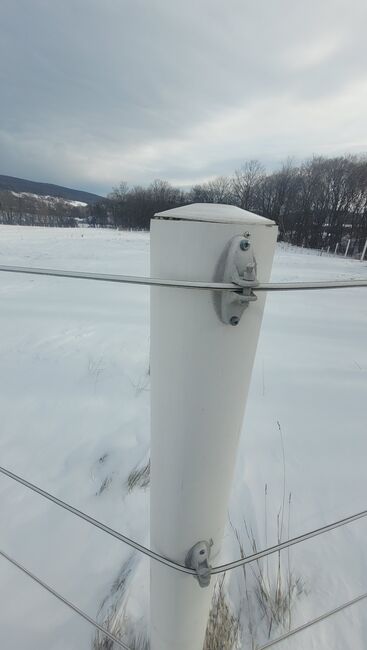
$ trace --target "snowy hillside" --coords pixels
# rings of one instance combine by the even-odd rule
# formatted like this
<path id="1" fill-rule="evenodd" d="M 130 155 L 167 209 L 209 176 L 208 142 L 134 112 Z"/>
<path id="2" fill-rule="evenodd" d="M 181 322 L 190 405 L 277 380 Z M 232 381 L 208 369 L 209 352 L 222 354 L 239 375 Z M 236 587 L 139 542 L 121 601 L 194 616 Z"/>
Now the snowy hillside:
<path id="1" fill-rule="evenodd" d="M 47 198 L 62 198 L 66 200 L 81 202 L 88 204 L 92 204 L 98 202 L 102 197 L 98 195 L 88 192 L 82 190 L 74 189 L 58 185 L 9 176 L 0 174 L 0 191 L 10 191 L 22 194 L 32 194 L 40 197 L 43 196 Z"/>
<path id="2" fill-rule="evenodd" d="M 149 506 L 146 465 L 149 459 L 149 290 L 145 287 L 0 273 L 0 464 L 144 544 L 148 544 Z M 284 500 L 284 539 L 366 508 L 367 288 L 275 294 L 268 297 L 243 431 L 229 516 L 249 553 L 244 517 L 260 549 L 277 542 L 277 516 Z M 95 618 L 111 614 L 125 579 L 129 596 L 126 606 L 129 617 L 143 632 L 147 623 L 149 592 L 147 562 L 134 554 L 127 547 L 0 475 L 1 548 Z M 149 275 L 149 235 L 105 230 L 49 229 L 0 226 L 0 264 L 7 264 L 137 275 Z M 283 555 L 299 585 L 292 612 L 292 625 L 297 625 L 367 590 L 367 555 L 365 549 L 367 521 L 363 520 L 300 545 Z M 0 630 L 5 650 L 91 650 L 94 633 L 92 628 L 0 558 Z M 363 603 L 282 644 L 288 650 L 364 650 L 367 633 L 367 612 Z M 278 246 L 272 280 L 337 279 L 367 277 L 367 264 Z M 234 571 L 228 586 L 233 605 L 241 605 L 244 626 L 248 621 L 242 570 Z M 240 552 L 230 523 L 226 533 L 223 561 L 238 558 Z M 267 640 L 262 625 L 255 631 L 259 642 Z M 264 565 L 271 578 L 275 560 Z M 144 472 L 135 485 L 133 470 Z M 272 637 L 283 631 L 273 627 Z"/>
<path id="3" fill-rule="evenodd" d="M 16 192 L 12 191 L 11 194 L 16 197 L 23 198 L 33 198 L 38 199 L 42 198 L 46 204 L 52 205 L 57 204 L 60 199 L 56 197 L 48 195 L 44 195 L 44 196 L 33 193 L 25 192 Z M 64 203 L 65 203 L 74 207 L 86 207 L 88 204 L 85 202 L 74 200 L 67 199 L 63 199 Z"/>

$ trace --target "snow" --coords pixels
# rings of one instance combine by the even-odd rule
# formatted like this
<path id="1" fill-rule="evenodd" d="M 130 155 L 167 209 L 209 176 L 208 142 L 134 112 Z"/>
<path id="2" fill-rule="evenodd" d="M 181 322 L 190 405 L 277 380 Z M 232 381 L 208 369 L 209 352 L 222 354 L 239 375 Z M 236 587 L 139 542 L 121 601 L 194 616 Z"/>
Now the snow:
<path id="1" fill-rule="evenodd" d="M 149 290 L 145 287 L 0 273 L 0 464 L 137 540 L 148 545 L 149 491 L 137 488 L 129 492 L 126 481 L 133 467 L 143 467 L 149 456 Z M 366 485 L 367 289 L 274 294 L 268 296 L 246 415 L 230 507 L 230 518 L 245 540 L 244 516 L 256 533 L 258 548 L 276 543 L 276 518 L 283 499 L 284 477 L 279 421 L 284 441 L 286 494 L 292 493 L 290 531 L 293 536 L 366 508 Z M 0 475 L 1 549 L 29 568 L 91 616 L 106 612 L 115 599 L 112 587 L 125 562 L 131 557 L 133 571 L 127 577 L 130 599 L 126 606 L 134 622 L 144 629 L 148 608 L 147 562 L 132 554 L 129 548 Z M 149 235 L 98 229 L 48 229 L 0 225 L 0 263 L 97 272 L 148 275 L 149 266 Z M 292 626 L 303 622 L 367 590 L 367 559 L 364 551 L 367 522 L 362 520 L 291 549 L 292 568 L 305 587 L 295 604 Z M 0 628 L 6 650 L 90 650 L 93 629 L 0 557 Z M 367 278 L 367 264 L 279 245 L 272 277 L 274 281 Z M 364 649 L 367 630 L 367 611 L 362 603 L 283 644 L 289 650 Z M 240 556 L 230 525 L 226 532 L 223 561 Z M 234 571 L 229 586 L 232 599 L 238 603 L 242 572 Z M 264 520 L 264 484 L 268 489 L 266 539 Z"/>
<path id="2" fill-rule="evenodd" d="M 260 223 L 267 224 L 270 226 L 275 225 L 273 221 L 233 205 L 206 203 L 196 203 L 177 207 L 157 213 L 156 216 L 160 216 L 164 218 L 173 218 L 175 219 L 214 222 L 225 223 L 240 223 L 244 225 L 251 225 Z"/>
<path id="3" fill-rule="evenodd" d="M 75 207 L 85 207 L 89 204 L 81 201 L 64 199 L 65 202 Z"/>

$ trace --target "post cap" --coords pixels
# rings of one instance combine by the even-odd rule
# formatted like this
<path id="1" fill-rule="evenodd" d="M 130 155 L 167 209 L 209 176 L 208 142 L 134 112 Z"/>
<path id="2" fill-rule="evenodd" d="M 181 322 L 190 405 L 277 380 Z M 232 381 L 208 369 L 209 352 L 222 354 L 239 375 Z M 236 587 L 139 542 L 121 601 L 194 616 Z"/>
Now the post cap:
<path id="1" fill-rule="evenodd" d="M 194 203 L 192 204 L 183 206 L 156 213 L 153 217 L 158 218 L 179 220 L 200 221 L 220 223 L 236 223 L 246 225 L 256 225 L 275 226 L 275 222 L 266 218 L 232 205 L 223 204 L 201 203 Z"/>

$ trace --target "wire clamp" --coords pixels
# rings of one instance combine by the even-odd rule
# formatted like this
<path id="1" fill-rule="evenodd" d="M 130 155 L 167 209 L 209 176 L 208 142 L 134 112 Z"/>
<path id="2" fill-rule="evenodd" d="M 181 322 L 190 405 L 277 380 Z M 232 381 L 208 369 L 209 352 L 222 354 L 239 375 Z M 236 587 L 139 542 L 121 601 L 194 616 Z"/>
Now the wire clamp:
<path id="1" fill-rule="evenodd" d="M 248 307 L 250 302 L 257 301 L 257 296 L 252 292 L 259 284 L 257 277 L 257 265 L 250 239 L 250 234 L 246 233 L 244 236 L 238 235 L 231 240 L 224 263 L 224 267 L 222 279 L 224 283 L 231 282 L 239 286 L 239 290 L 223 292 L 221 296 L 220 314 L 222 322 L 234 326 L 238 325 L 244 310 Z"/>
<path id="2" fill-rule="evenodd" d="M 196 571 L 196 577 L 200 586 L 204 588 L 209 586 L 211 578 L 211 572 L 212 568 L 209 563 L 211 547 L 213 543 L 211 539 L 210 542 L 204 541 L 200 541 L 193 546 L 187 553 L 185 561 L 185 566 Z"/>

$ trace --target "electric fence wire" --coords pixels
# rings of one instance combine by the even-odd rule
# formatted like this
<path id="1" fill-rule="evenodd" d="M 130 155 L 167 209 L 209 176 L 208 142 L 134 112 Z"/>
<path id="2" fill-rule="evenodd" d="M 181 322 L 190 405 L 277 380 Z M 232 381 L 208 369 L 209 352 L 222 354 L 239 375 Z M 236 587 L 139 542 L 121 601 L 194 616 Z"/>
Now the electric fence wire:
<path id="1" fill-rule="evenodd" d="M 29 274 L 35 275 L 100 281 L 129 284 L 177 288 L 222 291 L 237 291 L 244 288 L 234 283 L 187 281 L 124 275 L 102 274 L 39 268 L 0 265 L 0 271 L 12 273 Z M 271 292 L 276 291 L 313 290 L 330 289 L 338 289 L 358 287 L 367 287 L 367 278 L 365 279 L 355 279 L 332 281 L 304 282 L 293 282 L 261 283 L 251 288 L 256 292 L 261 291 Z"/>
<path id="2" fill-rule="evenodd" d="M 76 516 L 129 546 L 153 559 L 179 571 L 190 574 L 197 575 L 194 570 L 181 565 L 164 557 L 122 534 L 90 516 L 78 509 L 56 497 L 50 493 L 8 470 L 0 466 L 0 473 L 23 485 L 25 487 L 33 491 Z"/>
<path id="3" fill-rule="evenodd" d="M 258 552 L 235 561 L 213 568 L 212 572 L 213 574 L 222 573 L 237 568 L 265 557 L 315 537 L 321 535 L 348 524 L 363 518 L 367 516 L 367 509 L 358 513 L 346 517 L 342 519 L 305 533 Z"/>
<path id="4" fill-rule="evenodd" d="M 3 551 L 0 549 L 0 556 L 6 560 L 34 581 L 40 586 L 60 601 L 93 626 L 100 632 L 124 650 L 131 650 L 128 646 L 98 623 L 82 610 L 64 597 L 26 568 Z"/>
<path id="5" fill-rule="evenodd" d="M 319 623 L 343 610 L 352 606 L 367 598 L 367 593 L 365 593 L 359 596 L 358 596 L 351 600 L 346 602 L 339 606 L 299 626 L 268 642 L 263 645 L 258 647 L 256 650 L 265 650 L 278 644 L 314 625 Z"/>
<path id="6" fill-rule="evenodd" d="M 0 466 L 0 473 L 17 482 L 57 505 L 89 523 L 140 552 L 165 565 L 178 571 L 196 576 L 196 571 L 192 569 L 166 558 L 102 523 L 58 498 L 10 471 Z M 312 538 L 363 518 L 367 516 L 367 510 L 365 510 L 319 528 L 313 530 L 280 543 L 276 545 L 226 564 L 214 567 L 210 570 L 212 575 L 223 573 L 250 563 Z"/>

